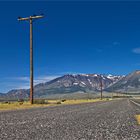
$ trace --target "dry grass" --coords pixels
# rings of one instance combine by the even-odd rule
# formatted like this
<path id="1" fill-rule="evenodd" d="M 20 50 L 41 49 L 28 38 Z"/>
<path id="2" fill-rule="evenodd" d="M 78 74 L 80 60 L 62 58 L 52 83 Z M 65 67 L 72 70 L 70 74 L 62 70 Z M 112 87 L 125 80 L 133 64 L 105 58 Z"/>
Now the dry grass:
<path id="1" fill-rule="evenodd" d="M 13 102 L 9 104 L 7 103 L 0 103 L 0 110 L 12 110 L 25 109 L 33 108 L 38 107 L 44 107 L 54 105 L 52 104 L 34 104 L 32 105 L 28 102 L 24 102 L 22 105 L 18 102 Z"/>
<path id="2" fill-rule="evenodd" d="M 140 115 L 135 115 L 136 118 L 139 125 L 140 125 Z"/>
<path id="3" fill-rule="evenodd" d="M 77 100 L 67 100 L 62 104 L 76 104 L 87 103 L 96 102 L 103 101 L 107 101 L 107 99 L 101 99 L 103 100 L 99 99 L 88 99 L 90 100 L 86 99 L 80 99 L 82 100 L 79 99 Z M 113 99 L 108 99 L 111 100 Z"/>
<path id="4" fill-rule="evenodd" d="M 67 105 L 70 104 L 76 104 L 87 103 L 94 102 L 105 101 L 108 99 L 99 100 L 101 99 L 88 99 L 90 100 L 86 99 L 78 99 L 76 100 L 67 100 L 63 102 L 60 100 L 48 100 L 48 104 L 34 104 L 32 105 L 28 102 L 23 102 L 25 103 L 21 104 L 18 102 L 11 102 L 10 104 L 8 103 L 0 103 L 0 111 L 5 110 L 13 110 L 26 109 L 33 108 L 42 107 L 55 106 L 59 104 Z M 109 100 L 111 100 L 110 98 Z"/>

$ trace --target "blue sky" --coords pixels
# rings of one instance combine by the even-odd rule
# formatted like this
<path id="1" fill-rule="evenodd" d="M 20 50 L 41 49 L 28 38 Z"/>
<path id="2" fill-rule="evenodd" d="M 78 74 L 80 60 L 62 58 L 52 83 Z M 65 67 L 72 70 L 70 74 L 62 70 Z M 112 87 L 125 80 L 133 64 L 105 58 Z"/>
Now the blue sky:
<path id="1" fill-rule="evenodd" d="M 29 88 L 29 26 L 28 22 L 18 22 L 17 19 L 18 16 L 24 17 L 36 14 L 45 13 L 45 19 L 40 19 L 34 22 L 34 66 L 35 84 L 46 81 L 67 73 L 97 73 L 121 75 L 127 74 L 135 70 L 140 69 L 140 2 L 114 2 L 76 1 L 78 2 L 70 1 L 65 2 L 63 1 L 58 1 L 26 2 L 28 1 L 20 2 L 16 1 L 14 2 L 6 1 L 4 2 L 0 1 L 0 15 L 1 19 L 0 24 L 0 86 L 0 92 L 5 92 L 11 89 L 18 88 Z"/>

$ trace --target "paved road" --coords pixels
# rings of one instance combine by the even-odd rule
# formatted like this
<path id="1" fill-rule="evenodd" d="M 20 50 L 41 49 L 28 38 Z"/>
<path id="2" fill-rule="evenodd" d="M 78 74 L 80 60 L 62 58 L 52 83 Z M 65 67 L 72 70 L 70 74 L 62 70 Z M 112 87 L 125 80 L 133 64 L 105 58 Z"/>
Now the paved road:
<path id="1" fill-rule="evenodd" d="M 78 105 L 72 105 L 52 107 L 36 109 L 32 109 L 19 111 L 0 112 L 0 139 L 3 140 L 140 140 L 140 127 L 135 119 L 134 115 L 140 114 L 140 109 L 128 100 L 124 99 L 125 100 L 111 101 L 107 102 L 89 103 Z"/>

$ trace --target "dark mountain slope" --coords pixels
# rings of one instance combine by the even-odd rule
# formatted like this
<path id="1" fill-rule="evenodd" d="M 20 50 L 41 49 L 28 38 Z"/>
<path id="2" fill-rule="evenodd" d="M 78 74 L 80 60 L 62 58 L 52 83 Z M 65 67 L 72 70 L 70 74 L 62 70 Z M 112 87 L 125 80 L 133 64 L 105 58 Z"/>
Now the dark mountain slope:
<path id="1" fill-rule="evenodd" d="M 109 91 L 112 91 L 126 93 L 140 93 L 140 71 L 138 70 L 136 71 L 131 73 L 124 77 L 119 81 L 114 84 L 105 90 Z"/>

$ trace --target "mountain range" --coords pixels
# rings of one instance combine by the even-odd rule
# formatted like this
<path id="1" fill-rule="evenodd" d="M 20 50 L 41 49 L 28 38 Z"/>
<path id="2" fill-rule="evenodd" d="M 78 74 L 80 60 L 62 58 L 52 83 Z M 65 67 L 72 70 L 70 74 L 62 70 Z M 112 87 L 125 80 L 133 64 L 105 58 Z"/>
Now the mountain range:
<path id="1" fill-rule="evenodd" d="M 140 71 L 136 71 L 124 76 L 105 75 L 101 74 L 69 74 L 62 76 L 50 81 L 45 83 L 41 83 L 34 86 L 34 96 L 37 98 L 44 98 L 50 95 L 62 94 L 81 93 L 88 93 L 95 94 L 100 91 L 101 87 L 101 82 L 102 84 L 102 89 L 107 92 L 111 92 L 132 93 L 140 93 Z M 28 98 L 29 96 L 30 90 L 28 89 L 19 89 L 15 90 L 12 90 L 5 94 L 0 94 L 0 97 L 3 98 Z"/>
<path id="2" fill-rule="evenodd" d="M 105 90 L 107 91 L 113 91 L 121 93 L 140 93 L 140 71 L 138 70 L 136 71 L 135 71 L 127 75 L 121 79 L 117 82 L 112 85 Z"/>
<path id="3" fill-rule="evenodd" d="M 123 77 L 121 76 L 106 75 L 96 74 L 69 74 L 62 76 L 50 81 L 45 83 L 41 83 L 34 86 L 34 95 L 36 98 L 45 97 L 49 95 L 60 94 L 79 93 L 95 93 L 99 91 L 101 87 L 101 81 L 102 83 L 102 88 L 105 89 L 109 87 L 111 85 L 115 83 Z M 28 89 L 19 89 L 15 90 L 12 90 L 5 94 L 1 94 L 0 97 L 7 98 L 25 98 L 29 97 L 30 90 Z"/>

